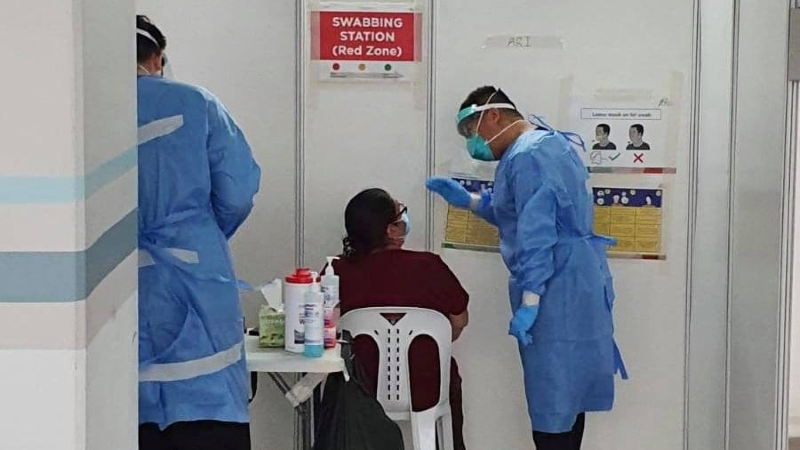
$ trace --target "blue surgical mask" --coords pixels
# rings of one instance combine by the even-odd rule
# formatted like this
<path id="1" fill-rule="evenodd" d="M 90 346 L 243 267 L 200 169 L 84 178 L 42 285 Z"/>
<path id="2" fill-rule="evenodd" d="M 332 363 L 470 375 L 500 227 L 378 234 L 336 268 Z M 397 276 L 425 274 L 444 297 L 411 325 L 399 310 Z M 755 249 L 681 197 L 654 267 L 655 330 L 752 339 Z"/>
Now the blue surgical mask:
<path id="1" fill-rule="evenodd" d="M 409 216 L 407 212 L 404 212 L 401 216 L 400 220 L 405 224 L 405 229 L 404 238 L 406 238 L 410 235 L 411 225 Z"/>

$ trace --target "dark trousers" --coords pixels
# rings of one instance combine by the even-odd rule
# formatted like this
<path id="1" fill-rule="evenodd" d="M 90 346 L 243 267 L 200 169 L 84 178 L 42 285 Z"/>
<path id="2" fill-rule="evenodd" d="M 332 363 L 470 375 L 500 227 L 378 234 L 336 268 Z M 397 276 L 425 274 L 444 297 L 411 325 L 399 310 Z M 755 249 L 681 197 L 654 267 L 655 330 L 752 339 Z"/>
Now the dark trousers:
<path id="1" fill-rule="evenodd" d="M 585 414 L 581 413 L 576 418 L 575 424 L 570 432 L 553 434 L 534 431 L 533 436 L 534 442 L 536 446 L 536 450 L 580 450 L 584 430 Z"/>
<path id="2" fill-rule="evenodd" d="M 182 422 L 176 423 L 161 431 L 156 424 L 148 423 L 139 426 L 139 450 L 251 450 L 249 424 L 212 421 L 196 421 L 194 422 Z"/>
<path id="3" fill-rule="evenodd" d="M 463 410 L 462 387 L 462 379 L 456 374 L 455 380 L 451 378 L 450 395 L 450 402 L 452 418 L 454 445 L 455 450 L 465 450 L 463 431 L 464 417 Z"/>

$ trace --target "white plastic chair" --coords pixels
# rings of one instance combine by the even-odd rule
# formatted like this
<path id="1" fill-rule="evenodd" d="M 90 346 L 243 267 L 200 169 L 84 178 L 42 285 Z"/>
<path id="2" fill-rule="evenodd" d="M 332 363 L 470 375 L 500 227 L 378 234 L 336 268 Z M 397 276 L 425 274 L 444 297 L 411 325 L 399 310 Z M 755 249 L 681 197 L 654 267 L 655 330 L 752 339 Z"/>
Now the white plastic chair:
<path id="1" fill-rule="evenodd" d="M 436 311 L 418 308 L 381 307 L 355 310 L 348 313 L 340 319 L 340 328 L 344 331 L 349 331 L 353 338 L 362 335 L 371 336 L 376 343 L 379 351 L 377 398 L 388 416 L 395 422 L 411 421 L 414 450 L 436 450 L 437 430 L 441 450 L 453 450 L 452 416 L 449 398 L 452 326 L 446 317 Z M 434 339 L 438 346 L 441 384 L 438 404 L 428 410 L 416 412 L 412 411 L 408 362 L 408 350 L 414 338 L 427 335 Z M 394 318 L 400 319 L 390 321 L 387 317 Z"/>

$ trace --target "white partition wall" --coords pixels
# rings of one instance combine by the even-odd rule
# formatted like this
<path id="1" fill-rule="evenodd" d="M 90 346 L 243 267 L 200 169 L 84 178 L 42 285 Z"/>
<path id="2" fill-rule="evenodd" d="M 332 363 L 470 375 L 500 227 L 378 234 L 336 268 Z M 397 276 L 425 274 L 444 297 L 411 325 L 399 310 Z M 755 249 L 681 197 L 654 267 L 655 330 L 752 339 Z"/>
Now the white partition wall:
<path id="1" fill-rule="evenodd" d="M 343 215 L 347 201 L 362 189 L 374 187 L 384 188 L 394 197 L 408 206 L 413 231 L 409 239 L 410 246 L 421 249 L 426 243 L 426 192 L 423 184 L 428 172 L 426 123 L 428 115 L 428 79 L 426 75 L 427 53 L 424 49 L 411 81 L 382 81 L 358 80 L 335 82 L 320 79 L 319 70 L 309 58 L 314 38 L 311 34 L 311 14 L 332 3 L 337 9 L 357 8 L 365 2 L 348 0 L 337 2 L 312 1 L 305 4 L 303 22 L 303 64 L 305 79 L 303 97 L 304 155 L 302 204 L 303 218 L 303 263 L 317 270 L 321 269 L 326 256 L 341 254 L 341 240 L 344 236 Z M 402 7 L 421 13 L 426 10 L 424 2 L 409 0 L 382 2 L 392 8 Z M 422 34 L 427 43 L 427 29 L 423 28 Z"/>
<path id="2" fill-rule="evenodd" d="M 593 175 L 591 182 L 594 186 L 627 187 L 660 187 L 665 189 L 664 245 L 667 261 L 612 260 L 617 298 L 615 307 L 616 335 L 631 376 L 630 381 L 617 383 L 617 398 L 614 412 L 587 416 L 585 448 L 672 450 L 683 446 L 686 408 L 686 291 L 688 194 L 694 13 L 692 1 L 623 0 L 600 2 L 552 2 L 533 4 L 525 1 L 452 3 L 439 1 L 437 11 L 436 117 L 437 171 L 444 175 L 459 168 L 452 161 L 464 158 L 464 141 L 454 131 L 453 116 L 470 90 L 485 84 L 501 87 L 525 113 L 540 115 L 552 126 L 566 130 L 575 123 L 569 112 L 576 107 L 598 107 L 618 99 L 601 97 L 631 96 L 631 104 L 650 101 L 654 106 L 662 96 L 683 91 L 674 98 L 677 130 L 671 150 L 675 153 L 677 175 Z M 466 391 L 467 443 L 476 448 L 530 449 L 530 430 L 520 378 L 521 369 L 515 343 L 506 333 L 509 314 L 505 274 L 500 257 L 446 249 L 444 258 L 467 284 L 471 297 L 472 324 L 456 347 Z M 532 46 L 522 48 L 497 46 L 497 37 L 531 36 Z M 610 122 L 619 149 L 624 143 L 616 122 Z M 442 231 L 441 220 L 435 229 Z"/>
<path id="3" fill-rule="evenodd" d="M 331 4 L 323 1 L 236 2 L 137 0 L 137 12 L 150 15 L 170 39 L 168 51 L 179 79 L 204 85 L 221 97 L 248 136 L 265 174 L 254 214 L 231 245 L 241 278 L 254 283 L 281 276 L 300 263 L 319 270 L 325 256 L 341 251 L 343 209 L 348 199 L 364 187 L 381 186 L 408 205 L 412 220 L 411 248 L 440 252 L 471 294 L 471 324 L 454 348 L 463 374 L 467 448 L 532 449 L 516 346 L 506 334 L 509 313 L 504 267 L 497 254 L 442 249 L 446 208 L 426 194 L 422 181 L 429 175 L 469 171 L 484 176 L 492 169 L 471 163 L 453 126 L 455 112 L 470 90 L 485 83 L 503 88 L 525 113 L 537 113 L 555 127 L 574 127 L 573 108 L 595 103 L 665 101 L 671 110 L 666 142 L 673 159 L 675 174 L 593 174 L 592 185 L 664 189 L 663 261 L 612 260 L 618 299 L 615 312 L 618 339 L 632 378 L 620 383 L 615 411 L 588 417 L 585 448 L 604 450 L 673 450 L 774 449 L 782 443 L 783 304 L 785 191 L 784 182 L 787 104 L 786 55 L 789 0 L 733 0 L 485 1 L 399 0 L 366 5 L 375 8 L 404 8 L 422 14 L 420 56 L 410 80 L 323 80 L 312 60 L 312 13 Z M 253 409 L 254 449 L 288 449 L 289 408 L 265 379 Z M 335 8 L 357 8 L 366 2 L 337 1 Z M 527 45 L 508 49 L 507 38 L 524 38 Z"/>
<path id="4" fill-rule="evenodd" d="M 168 1 L 136 0 L 137 13 L 148 15 L 162 30 L 168 41 L 167 52 L 177 80 L 206 87 L 220 99 L 243 130 L 263 171 L 263 181 L 252 215 L 232 242 L 239 277 L 252 282 L 259 282 L 264 275 L 277 276 L 285 271 L 295 255 L 294 231 L 295 213 L 295 72 L 295 1 L 266 2 L 254 0 L 237 3 L 235 8 L 224 2 L 172 0 Z"/>
<path id="5" fill-rule="evenodd" d="M 686 392 L 688 396 L 686 422 L 686 441 L 689 449 L 725 449 L 727 440 L 727 405 L 728 391 L 727 376 L 728 302 L 730 186 L 733 70 L 734 2 L 730 0 L 708 0 L 696 4 L 698 30 L 696 31 L 693 115 L 691 164 L 693 168 L 690 183 L 690 226 L 688 247 L 691 255 L 688 270 L 690 276 L 688 296 L 690 324 L 687 359 L 689 374 Z"/>
<path id="6" fill-rule="evenodd" d="M 731 450 L 759 448 L 783 448 L 785 427 L 784 380 L 787 301 L 784 288 L 789 274 L 786 256 L 789 242 L 785 219 L 791 216 L 791 195 L 784 181 L 790 178 L 786 155 L 789 131 L 794 132 L 793 127 L 788 127 L 788 90 L 787 73 L 789 0 L 760 1 L 743 0 L 736 3 L 736 14 L 734 91 L 731 212 L 729 343 L 729 438 Z"/>

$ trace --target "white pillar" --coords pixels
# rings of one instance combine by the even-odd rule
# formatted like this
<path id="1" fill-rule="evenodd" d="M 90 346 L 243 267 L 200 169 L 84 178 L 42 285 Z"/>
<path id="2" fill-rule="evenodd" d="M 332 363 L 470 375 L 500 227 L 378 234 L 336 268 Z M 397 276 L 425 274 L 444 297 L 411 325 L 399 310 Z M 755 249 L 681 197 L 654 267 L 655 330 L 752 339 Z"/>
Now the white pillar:
<path id="1" fill-rule="evenodd" d="M 134 15 L 133 2 L 125 0 L 4 0 L 0 28 L 0 59 L 3 63 L 0 87 L 2 110 L 0 117 L 0 278 L 0 449 L 19 449 L 136 449 L 137 393 L 136 149 Z"/>
<path id="2" fill-rule="evenodd" d="M 789 192 L 786 183 L 788 79 L 787 81 L 789 1 L 784 0 L 741 0 L 737 2 L 736 31 L 733 42 L 736 53 L 733 124 L 732 175 L 730 240 L 729 375 L 728 425 L 730 450 L 783 449 L 784 405 L 784 334 L 786 327 L 784 280 L 789 275 L 784 257 L 788 235 L 784 220 L 789 217 Z"/>

